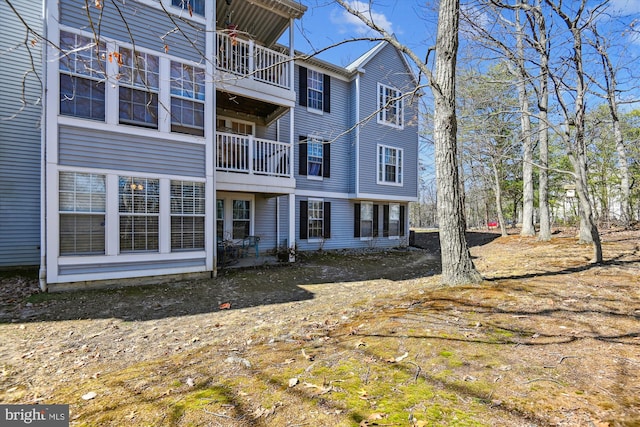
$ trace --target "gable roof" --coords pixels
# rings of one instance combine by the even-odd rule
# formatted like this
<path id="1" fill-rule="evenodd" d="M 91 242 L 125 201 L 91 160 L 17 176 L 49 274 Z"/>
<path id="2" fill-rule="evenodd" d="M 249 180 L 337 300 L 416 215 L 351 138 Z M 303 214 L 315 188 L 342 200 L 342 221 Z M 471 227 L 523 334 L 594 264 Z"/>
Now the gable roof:
<path id="1" fill-rule="evenodd" d="M 347 66 L 346 69 L 351 73 L 356 73 L 360 69 L 364 67 L 379 53 L 388 45 L 394 48 L 398 54 L 401 58 L 403 63 L 417 87 L 418 82 L 414 72 L 409 63 L 404 53 L 397 49 L 386 40 L 382 40 L 372 48 L 364 54 Z"/>

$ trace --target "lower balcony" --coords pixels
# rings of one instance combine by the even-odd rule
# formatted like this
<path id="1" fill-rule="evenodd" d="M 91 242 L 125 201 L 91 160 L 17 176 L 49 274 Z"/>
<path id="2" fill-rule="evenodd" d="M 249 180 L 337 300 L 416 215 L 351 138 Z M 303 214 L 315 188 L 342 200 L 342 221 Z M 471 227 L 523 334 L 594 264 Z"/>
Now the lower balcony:
<path id="1" fill-rule="evenodd" d="M 243 191 L 269 193 L 291 193 L 295 187 L 292 165 L 292 144 L 257 138 L 249 135 L 240 135 L 232 133 L 216 132 L 216 182 L 219 190 L 232 191 Z"/>

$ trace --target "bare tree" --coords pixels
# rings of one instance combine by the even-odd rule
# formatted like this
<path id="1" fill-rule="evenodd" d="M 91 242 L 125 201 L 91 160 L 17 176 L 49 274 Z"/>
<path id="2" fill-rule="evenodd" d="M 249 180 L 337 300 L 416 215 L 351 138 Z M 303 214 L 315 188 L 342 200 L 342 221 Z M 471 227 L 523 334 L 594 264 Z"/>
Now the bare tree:
<path id="1" fill-rule="evenodd" d="M 370 14 L 353 8 L 346 0 L 335 0 L 347 11 L 358 18 L 370 28 L 376 31 L 388 42 L 407 55 L 425 77 L 433 95 L 435 105 L 434 114 L 434 135 L 437 190 L 437 201 L 442 267 L 442 283 L 450 285 L 477 283 L 483 279 L 476 269 L 470 255 L 465 235 L 466 225 L 458 165 L 457 126 L 455 98 L 456 68 L 457 57 L 460 4 L 460 0 L 441 0 L 439 7 L 435 68 L 435 75 L 413 51 L 375 23 Z"/>

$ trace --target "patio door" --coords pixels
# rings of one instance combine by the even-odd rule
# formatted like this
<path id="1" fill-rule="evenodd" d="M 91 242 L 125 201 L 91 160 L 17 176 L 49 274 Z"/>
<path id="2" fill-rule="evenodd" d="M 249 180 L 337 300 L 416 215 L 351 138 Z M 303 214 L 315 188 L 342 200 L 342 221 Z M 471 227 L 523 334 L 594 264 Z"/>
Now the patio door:
<path id="1" fill-rule="evenodd" d="M 216 231 L 218 240 L 238 240 L 254 234 L 254 196 L 246 194 L 224 193 L 219 192 L 216 204 Z"/>

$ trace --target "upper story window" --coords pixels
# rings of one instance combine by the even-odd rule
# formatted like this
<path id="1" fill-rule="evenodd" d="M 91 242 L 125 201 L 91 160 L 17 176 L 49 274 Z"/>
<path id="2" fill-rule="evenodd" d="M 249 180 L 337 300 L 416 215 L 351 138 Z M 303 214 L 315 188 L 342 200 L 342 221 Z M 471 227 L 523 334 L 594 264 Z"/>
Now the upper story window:
<path id="1" fill-rule="evenodd" d="M 105 60 L 106 49 L 104 44 L 91 38 L 61 30 L 60 39 L 60 46 L 62 53 L 59 63 L 60 77 L 60 114 L 105 121 Z"/>
<path id="2" fill-rule="evenodd" d="M 394 88 L 379 83 L 378 86 L 377 121 L 378 123 L 402 129 L 404 125 L 404 112 L 403 101 L 401 92 Z"/>
<path id="3" fill-rule="evenodd" d="M 330 96 L 331 90 L 330 86 L 331 80 L 329 75 L 300 66 L 299 69 L 299 104 L 306 107 L 309 111 L 322 113 L 323 112 L 330 113 Z"/>
<path id="4" fill-rule="evenodd" d="M 388 146 L 378 145 L 377 168 L 377 184 L 398 185 L 403 185 L 403 151 L 404 150 Z"/>
<path id="5" fill-rule="evenodd" d="M 183 9 L 188 11 L 190 15 L 195 14 L 199 15 L 204 16 L 205 12 L 204 6 L 206 0 L 172 0 L 172 5 Z"/>
<path id="6" fill-rule="evenodd" d="M 305 175 L 311 179 L 330 178 L 330 162 L 331 144 L 328 142 L 313 136 L 306 136 L 300 135 L 299 154 L 299 175 Z"/>
<path id="7" fill-rule="evenodd" d="M 174 61 L 171 61 L 171 72 L 170 76 L 171 82 L 171 130 L 175 132 L 186 133 L 200 136 L 204 136 L 204 110 L 205 88 L 205 74 L 204 69 Z"/>
<path id="8" fill-rule="evenodd" d="M 120 47 L 118 83 L 119 81 L 119 122 L 123 124 L 132 124 L 154 128 L 158 128 L 158 103 L 159 81 L 159 58 L 154 55 L 134 51 L 128 48 Z"/>
<path id="9" fill-rule="evenodd" d="M 320 73 L 314 70 L 308 70 L 307 83 L 307 104 L 308 108 L 323 111 L 323 74 Z"/>

